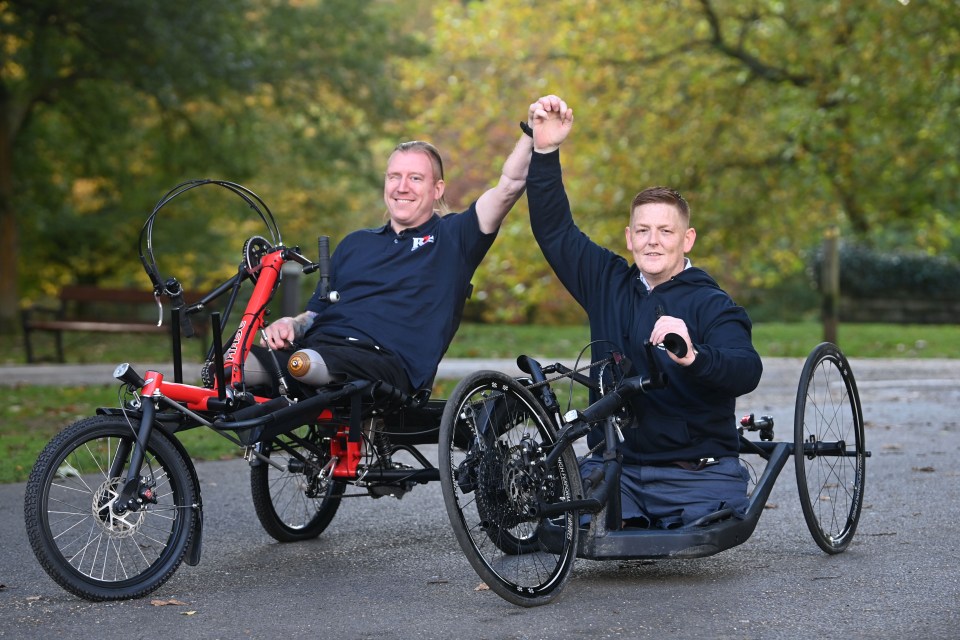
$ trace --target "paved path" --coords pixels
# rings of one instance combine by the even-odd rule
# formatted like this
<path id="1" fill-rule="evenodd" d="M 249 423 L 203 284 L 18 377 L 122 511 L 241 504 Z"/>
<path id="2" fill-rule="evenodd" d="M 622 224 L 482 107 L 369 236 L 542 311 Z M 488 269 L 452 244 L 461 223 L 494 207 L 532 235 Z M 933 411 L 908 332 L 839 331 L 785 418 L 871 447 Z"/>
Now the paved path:
<path id="1" fill-rule="evenodd" d="M 43 385 L 106 384 L 114 382 L 113 373 L 117 363 L 112 364 L 48 364 L 10 365 L 0 367 L 0 386 L 14 386 L 20 384 Z M 481 369 L 494 369 L 513 374 L 520 373 L 514 359 L 458 359 L 452 358 L 444 360 L 439 368 L 438 377 L 442 379 L 458 379 L 465 376 L 469 373 Z M 172 375 L 173 371 L 172 363 L 143 363 L 133 362 L 134 368 L 141 373 L 147 370 L 157 370 L 167 375 Z M 199 379 L 200 364 L 195 362 L 184 362 L 183 371 L 185 380 Z"/>
<path id="2" fill-rule="evenodd" d="M 260 529 L 252 508 L 247 467 L 240 459 L 198 464 L 204 500 L 204 542 L 202 563 L 183 567 L 150 598 L 118 603 L 89 603 L 71 596 L 47 578 L 29 549 L 23 524 L 23 484 L 0 485 L 0 638 L 104 637 L 187 639 L 208 638 L 468 639 L 745 638 L 794 640 L 800 638 L 949 640 L 960 637 L 960 582 L 956 527 L 960 517 L 960 416 L 960 361 L 857 360 L 852 363 L 863 404 L 869 458 L 863 515 L 851 548 L 835 557 L 822 554 L 811 539 L 801 514 L 791 463 L 780 476 L 754 535 L 745 544 L 712 557 L 692 560 L 624 561 L 577 561 L 571 581 L 556 604 L 529 610 L 512 606 L 491 592 L 477 589 L 479 580 L 453 540 L 437 482 L 418 487 L 402 499 L 347 499 L 328 530 L 316 540 L 294 544 L 277 544 Z M 794 359 L 767 359 L 761 387 L 738 403 L 740 412 L 769 412 L 777 418 L 777 438 L 791 439 L 793 402 L 802 361 Z M 65 382 L 108 382 L 111 367 L 12 368 L 0 372 L 4 385 L 27 379 Z M 510 362 L 468 362 L 467 369 L 509 367 Z M 445 375 L 462 375 L 461 361 L 447 361 Z M 423 448 L 429 460 L 437 459 L 436 446 Z"/>
<path id="3" fill-rule="evenodd" d="M 851 363 L 857 376 L 872 384 L 876 383 L 895 386 L 900 382 L 912 384 L 946 383 L 960 381 L 960 359 L 930 359 L 918 360 L 896 359 L 852 359 Z M 35 364 L 31 365 L 10 365 L 0 367 L 0 386 L 14 386 L 19 384 L 50 385 L 108 384 L 114 382 L 113 374 L 116 364 Z M 447 358 L 442 361 L 438 371 L 438 379 L 458 379 L 480 369 L 492 369 L 515 375 L 520 372 L 514 359 L 477 359 Z M 803 360 L 798 358 L 764 358 L 764 380 L 790 375 L 797 381 Z M 141 373 L 151 368 L 172 376 L 173 366 L 169 363 L 134 363 L 134 368 Z M 200 364 L 188 361 L 184 366 L 184 379 L 199 379 Z M 561 359 L 567 366 L 572 366 L 571 362 Z M 542 360 L 543 365 L 555 360 Z"/>

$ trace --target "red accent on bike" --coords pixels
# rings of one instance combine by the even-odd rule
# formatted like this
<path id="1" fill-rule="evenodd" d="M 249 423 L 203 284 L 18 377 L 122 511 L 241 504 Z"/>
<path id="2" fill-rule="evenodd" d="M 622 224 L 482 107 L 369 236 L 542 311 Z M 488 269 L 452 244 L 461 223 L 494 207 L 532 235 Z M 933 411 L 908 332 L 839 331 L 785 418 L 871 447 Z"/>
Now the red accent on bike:
<path id="1" fill-rule="evenodd" d="M 358 475 L 357 469 L 360 461 L 363 457 L 362 442 L 350 442 L 349 437 L 349 426 L 344 425 L 339 428 L 336 435 L 331 442 L 331 456 L 338 460 L 333 472 L 333 477 L 341 479 L 356 479 Z"/>
<path id="2" fill-rule="evenodd" d="M 263 257 L 260 261 L 261 268 L 252 294 L 247 304 L 246 310 L 233 342 L 224 359 L 225 367 L 232 365 L 230 382 L 233 388 L 241 388 L 243 381 L 243 366 L 251 346 L 256 343 L 256 338 L 263 325 L 264 314 L 262 310 L 266 308 L 272 297 L 284 262 L 283 249 L 275 249 Z"/>
<path id="3" fill-rule="evenodd" d="M 155 371 L 149 371 L 149 369 L 144 377 L 145 383 L 140 393 L 145 396 L 151 396 L 160 387 L 164 385 L 164 378 L 163 374 Z"/>

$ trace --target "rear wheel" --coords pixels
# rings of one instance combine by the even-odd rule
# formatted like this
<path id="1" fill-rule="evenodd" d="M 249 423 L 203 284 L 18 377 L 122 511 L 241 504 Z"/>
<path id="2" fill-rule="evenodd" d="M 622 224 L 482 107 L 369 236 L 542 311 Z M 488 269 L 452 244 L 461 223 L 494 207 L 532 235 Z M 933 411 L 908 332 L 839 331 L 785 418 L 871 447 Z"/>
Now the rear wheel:
<path id="1" fill-rule="evenodd" d="M 123 509 L 121 497 L 126 482 L 129 460 L 135 438 L 132 426 L 121 416 L 100 416 L 79 420 L 56 436 L 42 451 L 28 479 L 25 494 L 25 523 L 30 544 L 43 569 L 63 588 L 78 596 L 95 601 L 137 598 L 152 592 L 168 580 L 181 563 L 193 535 L 198 501 L 189 467 L 175 444 L 160 429 L 154 429 L 147 444 L 144 459 L 138 471 L 137 506 Z"/>
<path id="2" fill-rule="evenodd" d="M 823 551 L 832 554 L 840 553 L 850 544 L 859 520 L 863 499 L 866 453 L 861 407 L 854 376 L 845 357 L 836 345 L 822 342 L 808 356 L 801 375 L 795 409 L 795 459 L 798 489 L 804 516 L 814 540 Z"/>
<path id="3" fill-rule="evenodd" d="M 251 491 L 254 508 L 260 522 L 266 532 L 279 542 L 292 542 L 316 538 L 327 528 L 339 507 L 347 483 L 332 479 L 332 465 L 326 468 L 330 461 L 329 448 L 317 425 L 302 426 L 291 433 L 282 435 L 260 444 L 260 453 L 282 464 L 284 471 L 262 461 L 251 467 Z"/>
<path id="4" fill-rule="evenodd" d="M 504 373 L 481 370 L 459 382 L 445 406 L 440 429 L 440 474 L 445 505 L 457 540 L 472 566 L 489 587 L 503 598 L 522 607 L 546 604 L 558 596 L 570 576 L 576 556 L 579 530 L 576 510 L 551 518 L 551 525 L 563 532 L 549 550 L 537 537 L 541 522 L 535 511 L 541 499 L 549 502 L 568 501 L 580 496 L 580 479 L 574 452 L 569 448 L 550 469 L 545 467 L 543 458 L 556 439 L 553 423 L 529 391 Z"/>

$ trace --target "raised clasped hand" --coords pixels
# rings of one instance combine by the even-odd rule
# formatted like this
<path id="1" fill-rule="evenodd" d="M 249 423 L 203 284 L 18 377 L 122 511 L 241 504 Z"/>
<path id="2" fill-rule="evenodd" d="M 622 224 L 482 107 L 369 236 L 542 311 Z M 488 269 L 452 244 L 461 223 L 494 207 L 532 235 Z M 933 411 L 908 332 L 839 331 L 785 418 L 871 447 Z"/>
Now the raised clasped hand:
<path id="1" fill-rule="evenodd" d="M 529 106 L 528 122 L 534 131 L 533 139 L 535 150 L 542 153 L 548 153 L 558 148 L 566 138 L 572 127 L 574 119 L 573 112 L 562 99 L 554 95 L 549 95 L 540 98 Z"/>

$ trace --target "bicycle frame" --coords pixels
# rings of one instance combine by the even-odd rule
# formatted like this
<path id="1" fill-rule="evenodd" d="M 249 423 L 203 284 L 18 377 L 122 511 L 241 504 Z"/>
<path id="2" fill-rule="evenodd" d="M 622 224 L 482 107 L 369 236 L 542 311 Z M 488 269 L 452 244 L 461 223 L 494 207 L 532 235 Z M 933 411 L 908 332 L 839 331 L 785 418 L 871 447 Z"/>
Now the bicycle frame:
<path id="1" fill-rule="evenodd" d="M 572 411 L 561 417 L 556 409 L 556 400 L 546 381 L 545 371 L 573 376 L 582 384 L 596 390 L 600 387 L 594 380 L 576 374 L 558 363 L 545 369 L 532 359 L 521 357 L 518 361 L 522 369 L 531 375 L 534 384 L 541 383 L 539 400 L 553 418 L 557 429 L 557 440 L 543 460 L 543 467 L 551 468 L 565 451 L 591 430 L 592 425 L 603 419 L 604 432 L 603 471 L 599 482 L 586 485 L 583 499 L 548 504 L 540 498 L 536 514 L 545 520 L 539 532 L 546 548 L 560 548 L 563 528 L 550 525 L 549 518 L 573 511 L 593 513 L 588 532 L 578 538 L 577 556 L 590 559 L 624 559 L 691 558 L 710 556 L 743 543 L 752 535 L 775 483 L 787 462 L 798 450 L 795 442 L 773 442 L 773 419 L 766 415 L 757 420 L 752 414 L 740 419 L 740 454 L 755 454 L 764 459 L 766 464 L 750 495 L 747 508 L 742 517 L 735 517 L 729 508 L 709 514 L 681 530 L 608 528 L 608 513 L 613 503 L 619 504 L 618 495 L 622 465 L 620 453 L 620 429 L 626 426 L 619 411 L 633 395 L 650 391 L 666 384 L 663 374 L 657 369 L 648 344 L 647 349 L 651 372 L 647 377 L 628 378 L 615 390 L 581 411 Z M 799 456 L 855 456 L 847 450 L 843 442 L 804 442 Z M 745 437 L 745 432 L 760 432 L 760 441 L 755 441 Z"/>

